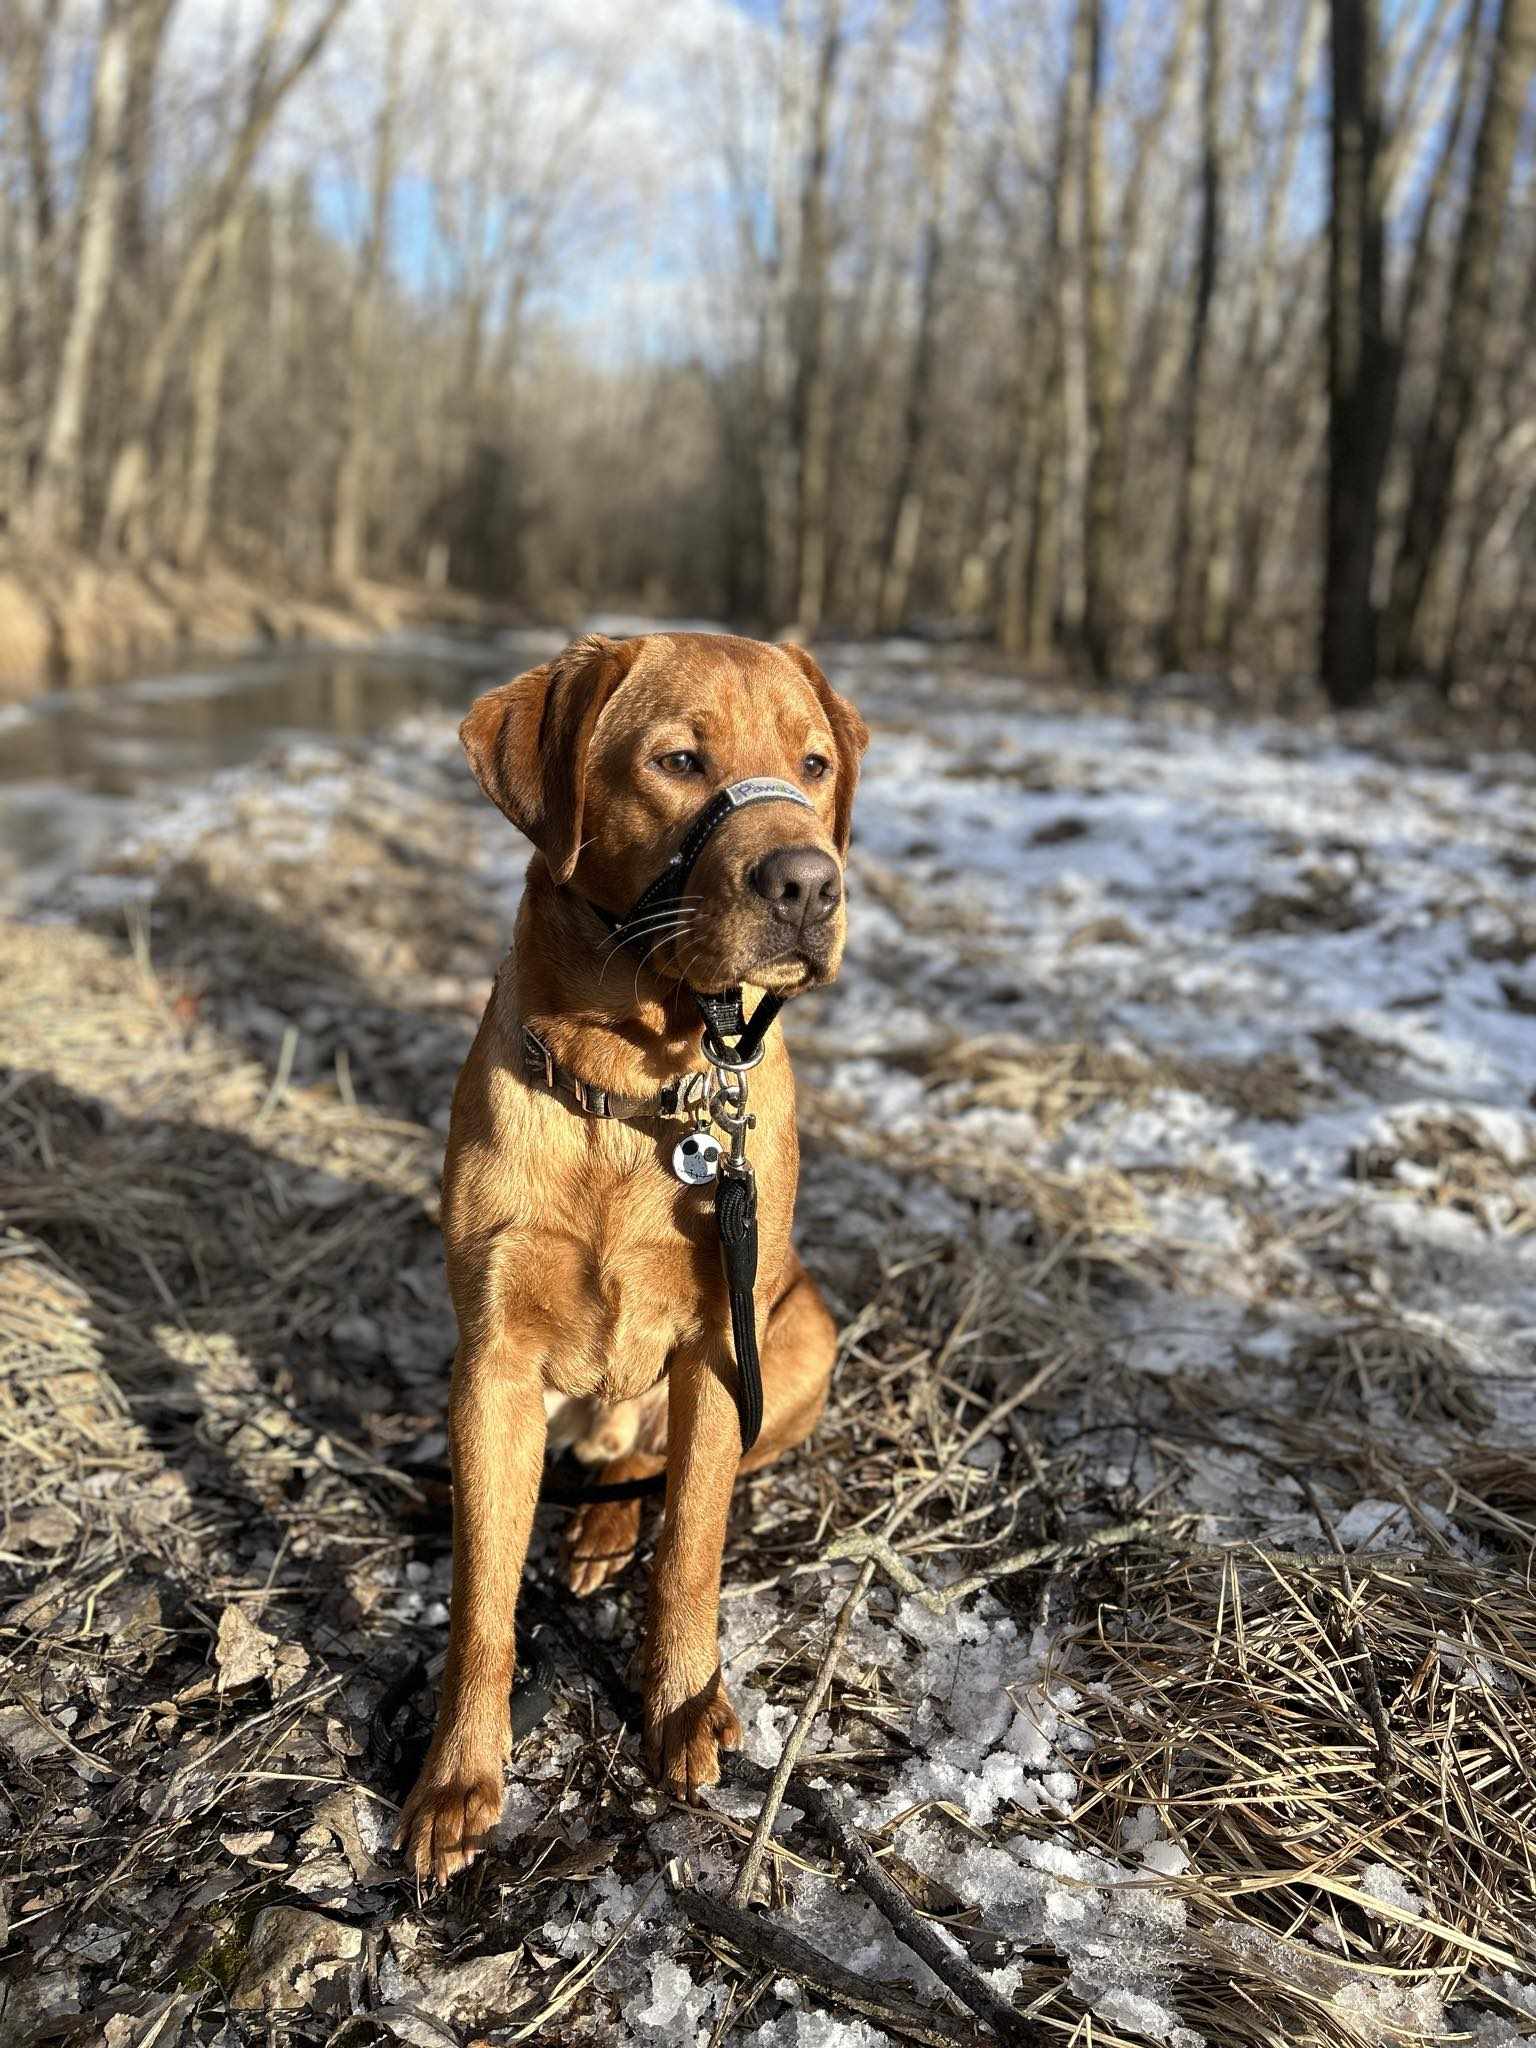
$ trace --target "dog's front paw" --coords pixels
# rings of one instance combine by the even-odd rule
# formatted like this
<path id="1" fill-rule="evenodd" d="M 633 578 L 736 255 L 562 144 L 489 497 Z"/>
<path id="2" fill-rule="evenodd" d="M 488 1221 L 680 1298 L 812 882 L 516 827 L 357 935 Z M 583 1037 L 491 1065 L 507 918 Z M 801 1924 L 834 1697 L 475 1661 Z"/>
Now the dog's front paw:
<path id="1" fill-rule="evenodd" d="M 641 1517 L 641 1502 L 635 1501 L 592 1503 L 580 1509 L 573 1518 L 566 1533 L 564 1566 L 567 1585 L 579 1597 L 587 1597 L 621 1572 L 633 1558 L 637 1546 Z"/>
<path id="2" fill-rule="evenodd" d="M 503 1769 L 499 1753 L 475 1759 L 430 1756 L 404 1806 L 394 1839 L 395 1849 L 403 1851 L 418 1880 L 430 1878 L 443 1885 L 474 1860 L 487 1834 L 499 1818 L 504 1800 Z"/>
<path id="3" fill-rule="evenodd" d="M 691 1801 L 701 1789 L 720 1781 L 719 1750 L 739 1747 L 742 1728 L 717 1669 L 703 1686 L 684 1696 L 661 1680 L 648 1685 L 645 1700 L 645 1739 L 647 1760 L 654 1775 L 672 1796 Z"/>

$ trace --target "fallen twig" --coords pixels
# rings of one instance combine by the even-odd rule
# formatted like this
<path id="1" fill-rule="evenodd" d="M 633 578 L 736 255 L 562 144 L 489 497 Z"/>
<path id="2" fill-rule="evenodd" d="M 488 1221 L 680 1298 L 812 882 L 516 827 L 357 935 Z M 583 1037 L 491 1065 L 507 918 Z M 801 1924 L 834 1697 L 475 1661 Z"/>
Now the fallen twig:
<path id="1" fill-rule="evenodd" d="M 901 1495 L 886 1522 L 884 1534 L 887 1538 L 930 1496 L 982 1440 L 993 1433 L 997 1426 L 1025 1402 L 1043 1389 L 1062 1367 L 1066 1359 L 1058 1356 L 1047 1361 L 1030 1378 L 993 1406 L 925 1480 Z M 962 1314 L 968 1314 L 974 1300 L 974 1293 Z"/>
<path id="2" fill-rule="evenodd" d="M 1167 1536 L 1199 1519 L 1192 1516 L 1146 1517 L 1038 1545 L 999 1560 L 940 1591 L 928 1588 L 884 1536 L 859 1531 L 834 1540 L 813 1564 L 800 1568 L 809 1572 L 834 1561 L 868 1562 L 878 1566 L 900 1589 L 921 1602 L 931 1612 L 942 1615 L 952 1604 L 1002 1579 L 1043 1565 L 1081 1559 L 1136 1542 Z"/>
<path id="3" fill-rule="evenodd" d="M 1355 1586 L 1336 1528 L 1310 1479 L 1302 1474 L 1301 1484 L 1321 1528 L 1342 1565 L 1343 1585 L 1351 1616 L 1350 1634 L 1359 1662 L 1366 1705 L 1376 1741 L 1381 1782 L 1384 1791 L 1390 1791 L 1397 1775 L 1391 1735 L 1374 1660 L 1357 1612 Z"/>
<path id="4" fill-rule="evenodd" d="M 847 1642 L 853 1617 L 875 1574 L 875 1561 L 867 1561 L 843 1605 L 793 1729 L 787 1737 L 730 1895 L 733 1905 L 748 1906 L 788 1780 L 829 1689 L 839 1656 Z"/>
<path id="5" fill-rule="evenodd" d="M 1005 2042 L 1025 2045 L 1039 2037 L 1001 1995 L 995 1992 L 965 1958 L 949 1946 L 944 1936 L 917 1911 L 905 1891 L 889 1876 L 861 1834 L 845 1825 L 827 1798 L 801 1776 L 794 1784 L 794 1797 L 839 1858 L 852 1879 L 879 1910 L 901 1942 L 921 1958 L 975 2016 L 983 2020 Z M 723 1779 L 751 1790 L 766 1790 L 771 1782 L 766 1769 L 737 1754 L 723 1759 Z"/>
<path id="6" fill-rule="evenodd" d="M 845 1825 L 828 1799 L 802 1779 L 795 1787 L 795 1797 L 843 1861 L 855 1881 L 906 1945 L 913 1950 L 975 2015 L 985 2021 L 1005 2041 L 1022 2044 L 1038 2037 L 1006 2001 L 914 1906 L 905 1891 L 890 1877 L 860 1832 Z"/>
<path id="7" fill-rule="evenodd" d="M 729 1943 L 759 1967 L 794 1976 L 882 2027 L 887 2032 L 939 2048 L 974 2048 L 974 2030 L 967 2023 L 911 2001 L 846 1969 L 778 1922 L 691 1888 L 674 1894 L 680 1910 L 697 1928 Z"/>

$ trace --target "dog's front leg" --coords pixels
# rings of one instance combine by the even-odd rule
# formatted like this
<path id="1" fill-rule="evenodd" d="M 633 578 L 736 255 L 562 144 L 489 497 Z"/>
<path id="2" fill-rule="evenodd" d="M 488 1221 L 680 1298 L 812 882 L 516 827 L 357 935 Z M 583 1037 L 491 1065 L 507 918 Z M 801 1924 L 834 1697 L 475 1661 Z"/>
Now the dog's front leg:
<path id="1" fill-rule="evenodd" d="M 739 1421 L 731 1390 L 735 1367 L 724 1347 L 679 1353 L 670 1370 L 667 1481 L 664 1520 L 653 1570 L 643 1655 L 646 1751 L 652 1770 L 674 1795 L 691 1799 L 699 1788 L 719 1781 L 719 1747 L 736 1747 L 741 1737 L 740 1723 L 725 1692 L 719 1664 L 718 1615 L 721 1568 L 731 1494 L 740 1455 Z"/>
<path id="2" fill-rule="evenodd" d="M 404 1808 L 396 1838 L 420 1878 L 430 1874 L 441 1884 L 470 1862 L 503 1808 L 503 1766 L 510 1746 L 509 1697 L 513 1672 L 515 1607 L 540 1483 L 546 1424 L 539 1373 L 499 1349 L 496 1353 L 462 1354 L 455 1361 L 450 1408 L 454 1549 L 449 1644 L 435 1732 L 422 1772 Z"/>

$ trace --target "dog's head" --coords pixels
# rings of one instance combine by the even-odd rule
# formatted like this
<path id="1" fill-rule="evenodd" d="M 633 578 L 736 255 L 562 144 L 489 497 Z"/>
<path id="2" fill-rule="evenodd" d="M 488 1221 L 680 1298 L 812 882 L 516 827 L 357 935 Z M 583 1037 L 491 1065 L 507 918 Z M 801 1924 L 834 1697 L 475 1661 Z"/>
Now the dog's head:
<path id="1" fill-rule="evenodd" d="M 773 776 L 802 788 L 813 807 L 767 802 L 735 813 L 706 843 L 674 919 L 643 935 L 656 973 L 707 990 L 748 982 L 787 993 L 829 981 L 840 964 L 846 928 L 843 881 L 855 784 L 869 732 L 804 649 L 712 634 L 653 634 L 616 643 L 594 633 L 576 641 L 553 660 L 478 699 L 459 731 L 480 787 L 537 847 L 553 876 L 614 915 L 624 914 L 677 850 L 689 824 L 718 789 L 750 777 Z"/>

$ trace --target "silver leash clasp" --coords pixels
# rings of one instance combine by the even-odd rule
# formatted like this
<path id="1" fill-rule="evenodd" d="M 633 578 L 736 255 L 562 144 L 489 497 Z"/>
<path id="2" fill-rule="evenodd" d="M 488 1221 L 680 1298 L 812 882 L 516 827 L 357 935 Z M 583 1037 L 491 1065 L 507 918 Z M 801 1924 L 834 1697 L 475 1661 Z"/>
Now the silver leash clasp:
<path id="1" fill-rule="evenodd" d="M 746 1155 L 747 1133 L 755 1127 L 756 1118 L 748 1110 L 748 1084 L 745 1070 L 733 1067 L 722 1067 L 716 1064 L 716 1076 L 710 1099 L 709 1113 L 712 1119 L 730 1137 L 730 1152 L 721 1163 L 721 1171 L 741 1175 L 748 1174 L 752 1171 Z"/>

